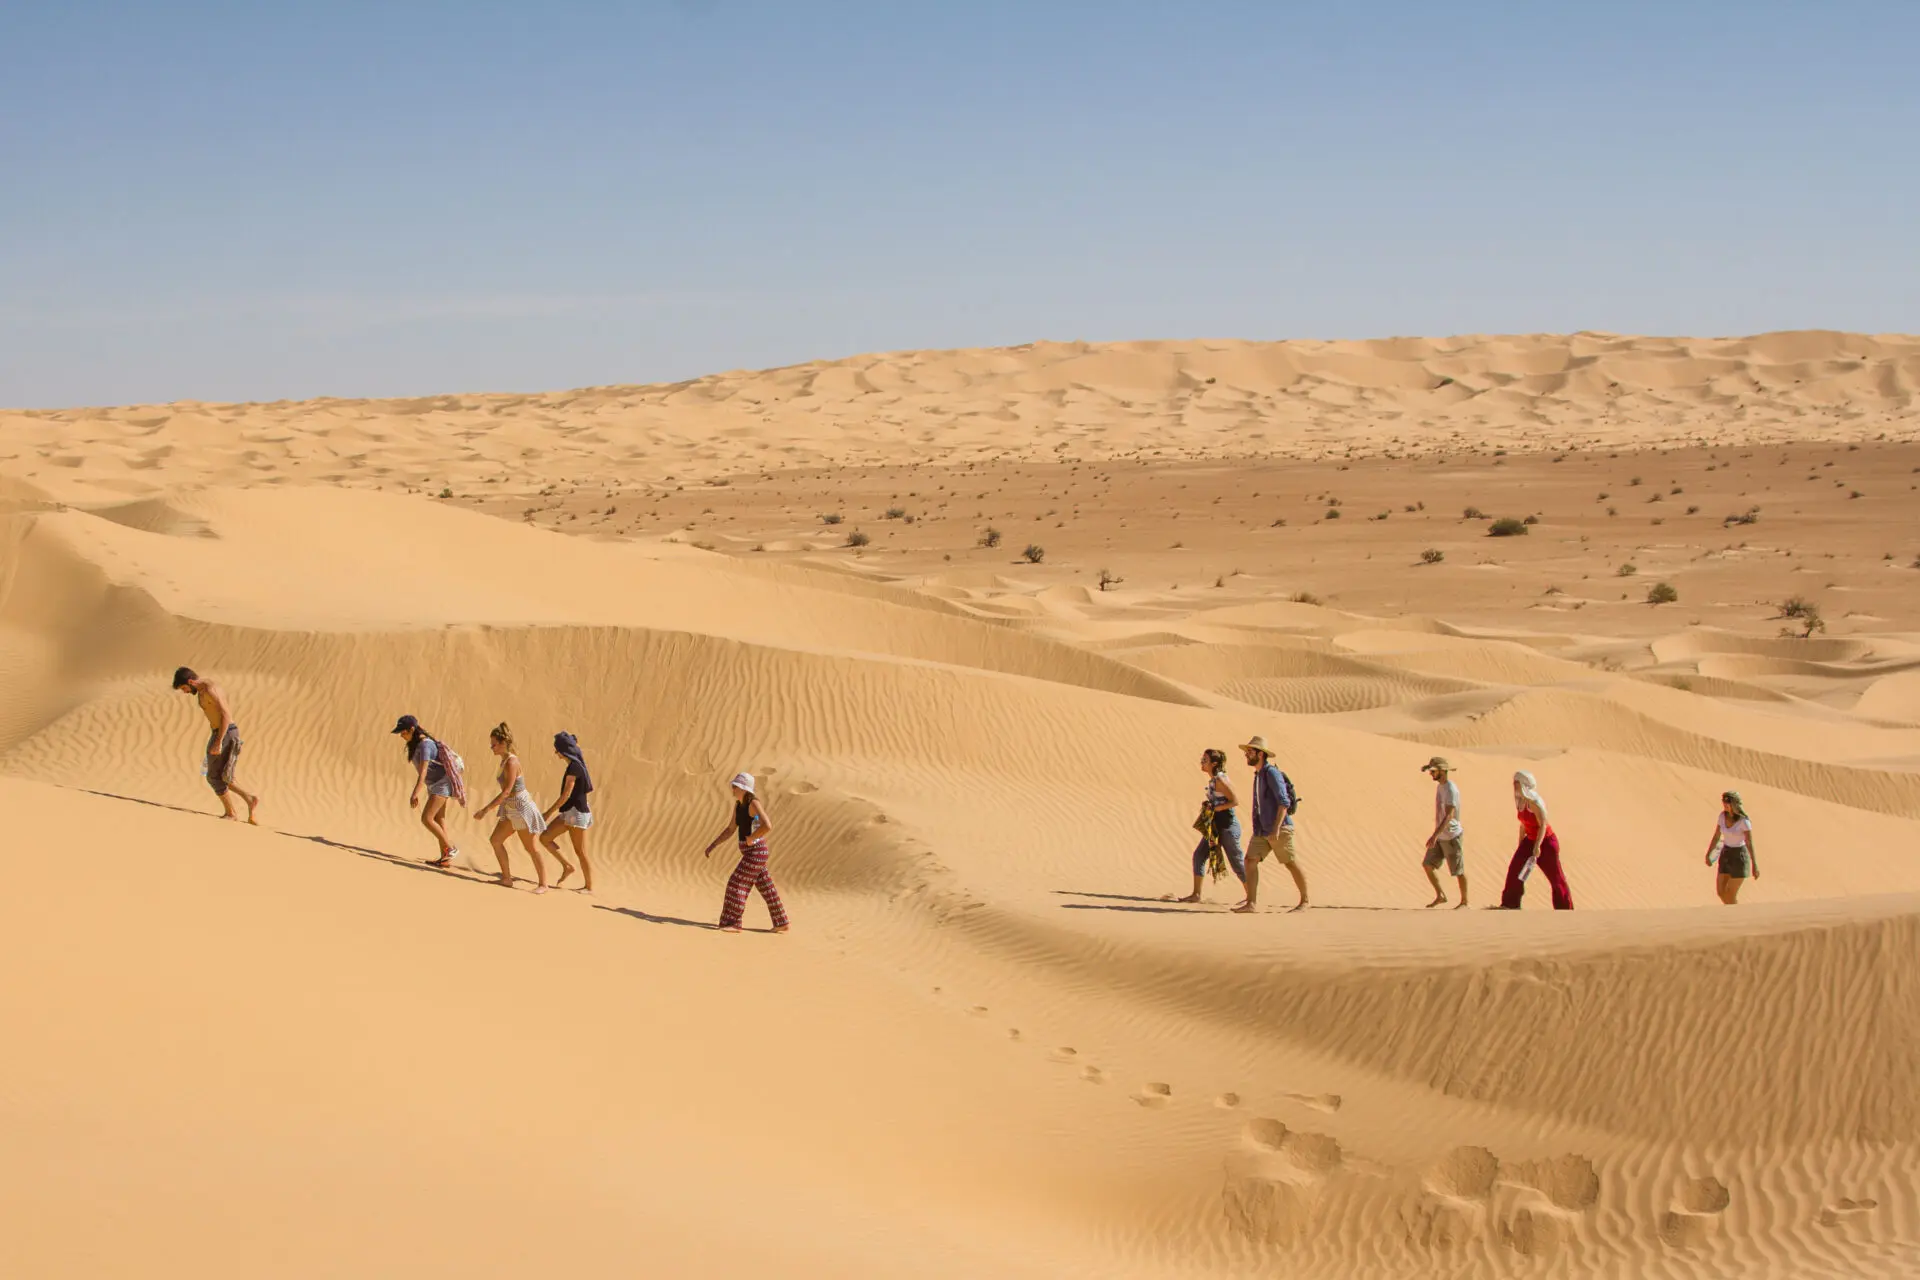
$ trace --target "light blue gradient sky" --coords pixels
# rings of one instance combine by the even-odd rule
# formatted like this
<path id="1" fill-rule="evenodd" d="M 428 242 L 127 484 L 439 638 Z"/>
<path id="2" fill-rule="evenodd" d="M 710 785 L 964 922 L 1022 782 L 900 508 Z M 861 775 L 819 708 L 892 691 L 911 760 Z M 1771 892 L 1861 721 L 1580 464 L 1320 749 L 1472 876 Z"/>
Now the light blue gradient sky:
<path id="1" fill-rule="evenodd" d="M 15 0 L 0 18 L 0 405 L 34 405 L 542 388 L 667 379 L 881 349 L 1083 338 L 1364 336 L 1598 328 L 1640 332 L 1733 333 L 1790 327 L 1920 330 L 1920 0 L 1256 3 L 576 3 L 103 3 Z"/>

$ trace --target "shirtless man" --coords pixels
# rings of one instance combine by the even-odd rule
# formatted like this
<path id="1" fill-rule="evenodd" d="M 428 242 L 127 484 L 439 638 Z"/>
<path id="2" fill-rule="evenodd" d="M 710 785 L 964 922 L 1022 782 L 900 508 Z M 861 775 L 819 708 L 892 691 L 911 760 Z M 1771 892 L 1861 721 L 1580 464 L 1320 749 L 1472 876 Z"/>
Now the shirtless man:
<path id="1" fill-rule="evenodd" d="M 200 676 L 188 667 L 180 667 L 174 674 L 172 688 L 193 695 L 212 728 L 205 752 L 207 782 L 225 806 L 225 820 L 237 820 L 238 816 L 232 796 L 238 794 L 246 803 L 249 823 L 257 825 L 257 809 L 261 796 L 247 792 L 234 781 L 234 773 L 242 743 L 230 706 L 219 686 L 211 680 Z"/>

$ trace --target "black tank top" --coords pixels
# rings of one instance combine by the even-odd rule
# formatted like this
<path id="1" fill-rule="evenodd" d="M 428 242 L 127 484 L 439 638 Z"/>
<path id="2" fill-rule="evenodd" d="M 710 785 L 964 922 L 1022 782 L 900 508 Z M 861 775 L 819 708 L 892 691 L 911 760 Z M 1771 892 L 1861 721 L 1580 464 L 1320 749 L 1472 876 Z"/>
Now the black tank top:
<path id="1" fill-rule="evenodd" d="M 742 843 L 752 840 L 756 820 L 752 810 L 751 802 L 743 800 L 736 803 L 734 814 L 734 821 L 739 839 Z"/>

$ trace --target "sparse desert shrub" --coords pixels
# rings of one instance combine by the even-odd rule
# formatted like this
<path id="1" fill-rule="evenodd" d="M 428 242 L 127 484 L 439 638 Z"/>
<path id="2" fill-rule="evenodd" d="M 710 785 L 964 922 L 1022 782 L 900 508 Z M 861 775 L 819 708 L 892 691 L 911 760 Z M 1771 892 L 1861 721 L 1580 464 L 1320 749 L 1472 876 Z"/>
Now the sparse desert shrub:
<path id="1" fill-rule="evenodd" d="M 1617 508 L 1610 506 L 1606 509 L 1606 514 L 1610 517 L 1616 517 L 1618 514 Z"/>
<path id="2" fill-rule="evenodd" d="M 895 520 L 900 519 L 906 515 L 905 509 L 897 506 L 887 508 L 884 513 L 884 518 L 891 520 Z"/>
<path id="3" fill-rule="evenodd" d="M 981 546 L 988 549 L 996 548 L 1002 542 L 1002 534 L 997 528 L 989 527 L 981 534 L 980 542 Z"/>
<path id="4" fill-rule="evenodd" d="M 1503 517 L 1492 522 L 1488 529 L 1488 535 L 1494 537 L 1524 536 L 1530 532 L 1528 524 L 1523 520 L 1510 517 Z"/>
<path id="5" fill-rule="evenodd" d="M 1290 602 L 1309 605 L 1321 605 L 1322 599 L 1310 592 L 1302 590 L 1294 592 L 1289 598 Z"/>
<path id="6" fill-rule="evenodd" d="M 824 525 L 831 526 L 835 526 L 841 524 L 844 518 L 842 514 L 838 513 L 823 513 L 818 518 Z"/>
<path id="7" fill-rule="evenodd" d="M 1039 564 L 1045 559 L 1045 548 L 1037 544 L 1028 544 L 1022 551 L 1023 558 L 1030 564 Z"/>
<path id="8" fill-rule="evenodd" d="M 1701 509 L 1698 505 L 1689 505 L 1686 510 L 1686 514 L 1690 516 L 1698 514 Z"/>
<path id="9" fill-rule="evenodd" d="M 1287 522 L 1284 517 L 1276 517 L 1269 526 L 1271 528 L 1280 528 L 1285 527 Z"/>
<path id="10" fill-rule="evenodd" d="M 1649 605 L 1657 606 L 1676 602 L 1679 597 L 1676 589 L 1669 583 L 1663 581 L 1655 584 L 1647 591 L 1646 600 Z"/>
<path id="11" fill-rule="evenodd" d="M 1728 516 L 1723 519 L 1723 526 L 1740 525 L 1751 525 L 1757 523 L 1759 517 L 1757 507 L 1744 513 L 1734 514 Z"/>
<path id="12" fill-rule="evenodd" d="M 1124 582 L 1124 578 L 1115 575 L 1105 568 L 1101 568 L 1098 573 L 1098 589 L 1103 592 Z"/>
<path id="13" fill-rule="evenodd" d="M 1467 506 L 1463 512 L 1463 518 L 1470 520 L 1479 520 L 1487 518 L 1484 512 L 1475 506 Z"/>
<path id="14" fill-rule="evenodd" d="M 438 496 L 440 499 L 451 499 L 453 496 L 453 492 L 450 487 L 443 487 Z"/>
<path id="15" fill-rule="evenodd" d="M 1777 607 L 1776 618 L 1799 619 L 1818 612 L 1818 605 L 1804 597 L 1796 595 L 1780 603 Z"/>
<path id="16" fill-rule="evenodd" d="M 1441 563 L 1446 556 L 1442 550 L 1434 548 L 1428 548 L 1421 553 L 1420 557 L 1421 563 L 1431 565 Z"/>
<path id="17" fill-rule="evenodd" d="M 1636 575 L 1638 571 L 1636 564 L 1629 562 L 1620 565 L 1617 570 L 1617 576 L 1628 577 Z"/>
<path id="18" fill-rule="evenodd" d="M 1325 519 L 1341 519 L 1342 513 L 1338 507 L 1329 507 L 1325 514 Z"/>
<path id="19" fill-rule="evenodd" d="M 1629 481 L 1630 487 L 1637 487 L 1643 484 L 1642 477 L 1636 476 Z"/>
<path id="20" fill-rule="evenodd" d="M 844 546 L 851 548 L 862 548 L 870 544 L 870 536 L 860 530 L 856 529 L 847 534 Z"/>
<path id="21" fill-rule="evenodd" d="M 1539 523 L 1539 518 L 1537 514 L 1530 514 L 1524 518 L 1523 524 L 1531 526 Z"/>

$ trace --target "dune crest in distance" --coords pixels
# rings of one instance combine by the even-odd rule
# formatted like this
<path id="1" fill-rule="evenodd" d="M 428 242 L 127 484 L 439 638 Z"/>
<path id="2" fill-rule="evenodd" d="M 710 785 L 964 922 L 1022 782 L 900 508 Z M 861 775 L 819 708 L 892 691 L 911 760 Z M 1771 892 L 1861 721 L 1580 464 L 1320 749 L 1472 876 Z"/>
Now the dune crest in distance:
<path id="1" fill-rule="evenodd" d="M 1163 342 L 881 355 L 643 389 L 0 413 L 0 794 L 14 818 L 1 928 L 7 1275 L 666 1275 L 939 1276 L 1909 1276 L 1920 1263 L 1920 860 L 1920 547 L 1913 526 L 1920 340 L 1804 332 L 1717 340 L 1578 335 L 1334 343 Z M 491 796 L 487 728 L 511 723 L 537 800 L 556 798 L 552 732 L 572 731 L 593 764 L 595 894 L 496 889 L 487 825 L 454 815 L 455 866 L 432 871 L 393 720 L 405 711 L 466 755 L 476 800 Z M 1269 862 L 1251 916 L 1230 877 L 1185 905 L 1205 747 L 1250 791 L 1238 745 L 1261 734 L 1303 795 L 1296 832 L 1314 906 Z M 1511 773 L 1536 774 L 1562 842 L 1577 909 L 1554 913 L 1536 876 L 1519 912 L 1424 910 L 1435 753 L 1457 766 L 1472 906 L 1495 903 L 1516 838 Z M 759 778 L 792 935 L 714 932 L 730 856 L 703 857 L 740 769 Z M 187 662 L 233 696 L 264 827 L 225 825 L 197 769 L 205 725 L 167 678 Z M 1743 793 L 1763 874 L 1723 908 L 1703 855 L 1724 788 Z"/>

